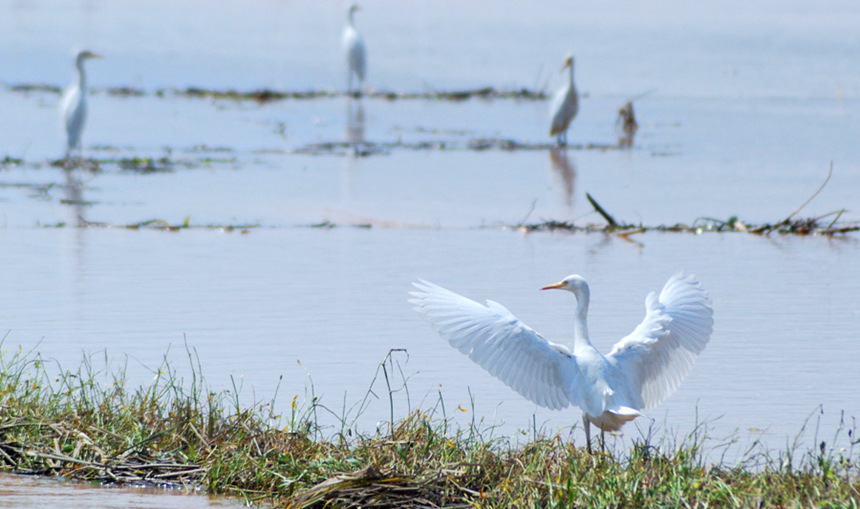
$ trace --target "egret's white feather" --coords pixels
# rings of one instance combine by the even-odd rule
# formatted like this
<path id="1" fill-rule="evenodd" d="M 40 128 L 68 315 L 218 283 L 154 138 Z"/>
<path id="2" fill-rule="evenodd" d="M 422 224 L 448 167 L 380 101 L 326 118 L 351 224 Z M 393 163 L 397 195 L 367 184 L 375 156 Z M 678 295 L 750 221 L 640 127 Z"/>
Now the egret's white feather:
<path id="1" fill-rule="evenodd" d="M 700 284 L 689 275 L 675 274 L 665 285 L 658 298 L 653 292 L 646 297 L 646 317 L 631 334 L 619 341 L 607 356 L 610 361 L 627 374 L 634 386 L 638 387 L 642 402 L 641 409 L 646 410 L 658 405 L 675 391 L 691 369 L 693 364 L 708 342 L 713 329 L 713 313 L 710 301 Z"/>
<path id="2" fill-rule="evenodd" d="M 570 362 L 571 354 L 567 347 L 550 342 L 519 320 L 504 307 L 494 301 L 488 301 L 486 306 L 431 283 L 422 280 L 414 284 L 418 291 L 411 292 L 414 307 L 431 325 L 449 343 L 500 380 L 523 396 L 539 405 L 554 409 L 564 408 L 572 404 L 566 387 L 570 387 L 576 375 L 574 364 Z"/>

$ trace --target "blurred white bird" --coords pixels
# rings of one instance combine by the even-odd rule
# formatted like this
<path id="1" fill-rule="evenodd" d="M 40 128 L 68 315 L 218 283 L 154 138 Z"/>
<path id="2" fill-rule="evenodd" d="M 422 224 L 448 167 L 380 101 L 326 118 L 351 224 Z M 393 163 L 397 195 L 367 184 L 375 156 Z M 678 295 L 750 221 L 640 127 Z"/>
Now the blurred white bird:
<path id="1" fill-rule="evenodd" d="M 84 65 L 84 60 L 95 58 L 102 58 L 102 56 L 87 50 L 81 50 L 76 53 L 75 62 L 77 73 L 77 80 L 72 82 L 64 91 L 60 99 L 59 108 L 67 138 L 66 158 L 68 158 L 73 150 L 80 149 L 80 140 L 86 119 L 87 112 L 86 97 L 86 76 Z"/>
<path id="2" fill-rule="evenodd" d="M 574 82 L 574 60 L 572 56 L 568 56 L 561 70 L 569 68 L 569 82 L 559 90 L 552 101 L 550 109 L 550 136 L 557 136 L 559 146 L 565 146 L 567 142 L 567 130 L 570 124 L 578 112 L 578 94 Z"/>
<path id="3" fill-rule="evenodd" d="M 580 275 L 570 275 L 561 282 L 541 288 L 569 290 L 577 299 L 572 348 L 549 341 L 522 322 L 501 305 L 489 300 L 485 306 L 427 281 L 418 280 L 410 301 L 442 338 L 507 385 L 532 402 L 551 409 L 562 409 L 572 404 L 582 409 L 587 446 L 590 453 L 590 424 L 601 429 L 601 450 L 604 431 L 614 431 L 661 402 L 675 391 L 707 344 L 713 329 L 713 312 L 708 296 L 692 275 L 676 274 L 669 279 L 659 296 L 653 292 L 646 297 L 646 317 L 629 335 L 619 341 L 608 355 L 603 355 L 590 343 L 587 326 L 590 287 Z"/>
<path id="4" fill-rule="evenodd" d="M 348 17 L 347 24 L 344 28 L 342 35 L 342 44 L 348 65 L 348 91 L 353 93 L 352 86 L 353 74 L 357 77 L 360 89 L 363 83 L 366 73 L 366 51 L 364 42 L 362 38 L 355 29 L 354 22 L 354 13 L 361 8 L 356 4 L 351 4 L 348 11 Z"/>

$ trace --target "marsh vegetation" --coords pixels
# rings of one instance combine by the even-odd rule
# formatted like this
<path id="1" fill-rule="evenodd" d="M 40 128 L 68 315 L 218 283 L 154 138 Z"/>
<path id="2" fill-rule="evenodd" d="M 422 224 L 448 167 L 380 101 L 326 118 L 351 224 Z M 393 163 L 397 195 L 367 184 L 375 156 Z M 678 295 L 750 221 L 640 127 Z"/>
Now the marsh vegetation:
<path id="1" fill-rule="evenodd" d="M 111 373 L 94 368 L 95 359 L 86 359 L 75 370 L 67 370 L 36 354 L 19 350 L 3 352 L 0 369 L 0 465 L 4 471 L 104 484 L 153 485 L 231 495 L 248 503 L 294 507 L 534 507 L 642 507 L 646 506 L 735 507 L 854 507 L 860 495 L 860 449 L 854 422 L 845 422 L 833 437 L 848 448 L 823 440 L 812 450 L 767 451 L 760 444 L 750 447 L 736 464 L 709 461 L 707 428 L 704 424 L 679 437 L 645 437 L 635 440 L 632 450 L 612 449 L 604 454 L 590 455 L 572 435 L 549 434 L 536 427 L 516 437 L 503 437 L 477 421 L 463 427 L 452 425 L 447 413 L 469 410 L 447 408 L 441 397 L 430 407 L 395 416 L 394 407 L 373 433 L 354 428 L 355 413 L 365 408 L 361 400 L 340 414 L 341 427 L 325 428 L 318 423 L 320 413 L 339 413 L 313 394 L 313 385 L 292 397 L 288 415 L 273 415 L 274 401 L 242 406 L 237 389 L 211 391 L 193 350 L 187 352 L 193 375 L 185 380 L 166 362 L 154 369 L 150 386 L 129 387 L 122 369 Z M 394 382 L 399 369 L 389 356 L 381 362 L 366 397 L 393 398 L 409 393 L 404 380 Z"/>

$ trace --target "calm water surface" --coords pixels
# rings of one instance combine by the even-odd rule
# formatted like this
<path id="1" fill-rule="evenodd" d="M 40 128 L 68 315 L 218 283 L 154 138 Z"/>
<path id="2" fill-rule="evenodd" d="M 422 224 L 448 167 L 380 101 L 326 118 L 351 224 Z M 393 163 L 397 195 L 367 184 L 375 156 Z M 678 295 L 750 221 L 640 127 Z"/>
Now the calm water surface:
<path id="1" fill-rule="evenodd" d="M 361 400 L 379 363 L 391 348 L 407 348 L 410 359 L 403 360 L 413 409 L 434 402 L 440 387 L 449 407 L 469 407 L 468 389 L 474 395 L 477 415 L 505 425 L 505 433 L 530 426 L 533 412 L 552 427 L 574 423 L 578 413 L 541 411 L 509 391 L 442 342 L 411 310 L 405 299 L 411 281 L 422 276 L 477 299 L 494 298 L 548 337 L 561 341 L 570 338 L 574 301 L 569 296 L 540 293 L 537 288 L 576 270 L 592 282 L 591 329 L 595 344 L 604 351 L 634 328 L 644 314 L 644 296 L 681 267 L 695 272 L 713 296 L 717 324 L 712 342 L 679 392 L 651 415 L 684 429 L 691 428 L 696 417 L 713 420 L 717 437 L 752 428 L 769 430 L 779 446 L 785 435 L 795 433 L 813 410 L 823 403 L 830 427 L 842 409 L 854 416 L 860 408 L 853 388 L 857 379 L 854 329 L 859 320 L 855 304 L 860 287 L 860 247 L 856 239 L 764 238 L 741 235 L 647 234 L 639 244 L 601 235 L 523 235 L 499 229 L 292 229 L 260 229 L 248 234 L 193 231 L 170 233 L 150 231 L 55 229 L 6 230 L 2 242 L 36 254 L 24 258 L 9 250 L 3 252 L 2 322 L 9 331 L 4 346 L 25 345 L 74 369 L 84 353 L 95 353 L 98 366 L 105 349 L 115 365 L 129 360 L 130 379 L 147 382 L 166 352 L 182 373 L 187 373 L 183 340 L 198 352 L 210 383 L 216 388 L 230 387 L 230 375 L 244 382 L 247 398 L 270 399 L 280 376 L 283 405 L 296 393 L 303 398 L 310 374 L 317 395 L 334 408 Z M 361 423 L 368 427 L 387 417 L 387 402 L 380 401 L 362 416 Z M 405 396 L 400 396 L 397 411 L 407 413 Z"/>
<path id="2" fill-rule="evenodd" d="M 395 416 L 436 405 L 440 395 L 460 423 L 480 420 L 511 437 L 533 425 L 566 430 L 579 420 L 579 411 L 548 412 L 526 402 L 441 341 L 405 302 L 412 281 L 421 276 L 478 300 L 492 298 L 555 341 L 570 339 L 574 301 L 569 295 L 538 293 L 537 288 L 577 271 L 593 285 L 590 324 L 595 344 L 605 352 L 643 318 L 645 296 L 681 268 L 696 273 L 713 298 L 717 322 L 712 340 L 679 392 L 624 433 L 623 441 L 638 437 L 652 424 L 683 434 L 707 420 L 714 445 L 733 437 L 781 449 L 812 414 L 829 440 L 841 419 L 860 416 L 858 328 L 860 324 L 860 238 L 759 237 L 740 234 L 645 234 L 628 241 L 600 234 L 522 234 L 499 226 L 552 219 L 600 223 L 583 194 L 589 191 L 617 218 L 646 225 L 692 223 L 701 216 L 775 223 L 790 215 L 822 185 L 832 160 L 834 173 L 825 189 L 800 214 L 811 218 L 847 208 L 841 220 L 858 221 L 860 102 L 860 10 L 854 3 L 732 2 L 703 6 L 668 0 L 654 5 L 547 2 L 524 4 L 417 2 L 401 12 L 385 2 L 369 0 L 357 19 L 370 49 L 370 87 L 408 91 L 479 87 L 557 88 L 562 56 L 574 51 L 582 102 L 567 152 L 466 150 L 471 139 L 500 137 L 525 143 L 546 142 L 546 101 L 348 101 L 344 98 L 255 104 L 154 96 L 156 88 L 199 86 L 224 89 L 339 89 L 345 85 L 338 40 L 343 17 L 340 2 L 209 3 L 203 10 L 198 2 L 7 2 L 0 7 L 1 83 L 65 84 L 71 76 L 69 48 L 81 44 L 108 56 L 90 63 L 90 119 L 83 139 L 88 157 L 170 157 L 171 170 L 146 174 L 107 164 L 101 173 L 64 172 L 44 163 L 62 153 L 53 93 L 0 91 L 0 154 L 25 160 L 0 169 L 0 325 L 6 349 L 34 350 L 72 370 L 87 356 L 108 371 L 127 365 L 130 383 L 148 383 L 165 356 L 187 377 L 186 345 L 195 350 L 214 390 L 241 383 L 246 401 L 268 400 L 279 387 L 279 409 L 314 392 L 331 411 L 319 417 L 334 432 L 343 414 L 367 431 L 389 417 L 388 401 L 374 399 L 360 416 L 355 410 L 389 349 L 406 348 L 408 355 L 395 354 L 409 387 L 395 396 Z M 345 154 L 303 155 L 294 152 L 312 143 L 344 141 L 445 143 L 449 150 L 394 150 L 356 159 Z M 583 149 L 584 144 L 613 145 L 615 111 L 625 100 L 654 88 L 636 103 L 641 129 L 630 151 Z M 214 228 L 170 232 L 116 228 L 44 228 L 81 219 L 121 226 L 154 219 L 197 225 L 259 225 L 245 233 Z M 144 97 L 119 98 L 98 92 L 114 85 L 145 89 Z M 330 230 L 307 227 L 325 220 L 339 226 Z"/>

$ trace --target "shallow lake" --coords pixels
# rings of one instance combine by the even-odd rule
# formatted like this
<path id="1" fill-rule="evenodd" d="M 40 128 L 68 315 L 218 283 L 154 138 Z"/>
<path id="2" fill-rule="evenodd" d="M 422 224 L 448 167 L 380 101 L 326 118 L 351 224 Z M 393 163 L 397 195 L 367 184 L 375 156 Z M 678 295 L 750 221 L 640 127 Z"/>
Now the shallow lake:
<path id="1" fill-rule="evenodd" d="M 8 2 L 0 5 L 0 111 L 0 156 L 16 159 L 0 167 L 0 329 L 4 350 L 35 350 L 66 369 L 76 369 L 85 355 L 109 371 L 126 365 L 131 383 L 148 383 L 165 355 L 182 375 L 190 374 L 185 345 L 198 353 L 207 380 L 215 390 L 241 384 L 245 401 L 267 401 L 278 391 L 277 407 L 286 410 L 293 395 L 306 402 L 312 391 L 332 413 L 319 416 L 333 432 L 344 415 L 366 432 L 390 417 L 385 388 L 378 380 L 369 407 L 356 414 L 380 363 L 390 350 L 409 388 L 395 393 L 395 418 L 436 405 L 441 395 L 449 416 L 496 426 L 494 433 L 516 436 L 536 425 L 552 432 L 579 423 L 579 411 L 550 412 L 534 407 L 440 340 L 406 302 L 411 283 L 420 276 L 477 300 L 494 299 L 552 340 L 563 341 L 572 335 L 573 298 L 536 290 L 575 271 L 590 281 L 593 293 L 589 322 L 594 343 L 605 352 L 644 317 L 644 297 L 681 268 L 695 273 L 714 300 L 716 326 L 711 342 L 676 395 L 625 431 L 622 441 L 640 437 L 652 425 L 683 435 L 707 421 L 713 446 L 735 439 L 782 449 L 813 416 L 804 442 L 831 438 L 843 415 L 850 427 L 860 412 L 860 309 L 860 235 L 810 237 L 730 233 L 646 233 L 624 238 L 600 233 L 524 233 L 506 226 L 551 220 L 602 224 L 585 197 L 587 191 L 618 219 L 650 226 L 736 217 L 753 224 L 781 222 L 805 203 L 834 169 L 828 184 L 798 215 L 815 218 L 845 209 L 839 222 L 860 221 L 860 51 L 860 8 L 853 3 L 729 2 L 704 7 L 670 0 L 653 5 L 555 2 L 413 2 L 409 7 L 368 0 L 356 20 L 369 48 L 369 88 L 413 92 L 478 88 L 556 90 L 564 77 L 557 72 L 567 52 L 576 54 L 581 106 L 565 151 L 475 149 L 475 140 L 511 140 L 528 145 L 547 143 L 547 100 L 475 99 L 460 101 L 325 98 L 268 102 L 193 99 L 157 90 L 195 86 L 223 90 L 341 90 L 346 86 L 338 39 L 344 16 L 340 2 L 193 2 Z M 100 51 L 106 59 L 87 62 L 92 93 L 83 154 L 102 161 L 102 171 L 65 170 L 47 164 L 63 152 L 54 92 L 12 90 L 18 84 L 64 85 L 71 77 L 70 48 L 77 45 Z M 613 149 L 615 114 L 624 101 L 652 90 L 634 102 L 640 127 L 631 150 Z M 153 220 L 200 227 L 175 231 L 123 227 Z M 121 97 L 105 91 L 122 85 L 141 89 L 145 95 Z M 353 141 L 310 155 L 306 147 Z M 153 167 L 127 166 L 134 157 L 154 160 Z M 108 227 L 76 228 L 83 220 Z"/>

